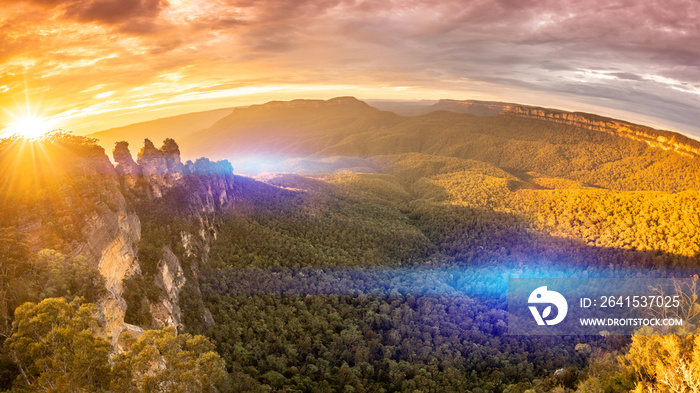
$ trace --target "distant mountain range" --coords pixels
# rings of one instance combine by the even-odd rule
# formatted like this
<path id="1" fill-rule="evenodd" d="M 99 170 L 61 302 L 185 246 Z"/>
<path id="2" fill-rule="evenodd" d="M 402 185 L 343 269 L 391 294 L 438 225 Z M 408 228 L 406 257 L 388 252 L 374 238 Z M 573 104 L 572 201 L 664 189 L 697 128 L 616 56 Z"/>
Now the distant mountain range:
<path id="1" fill-rule="evenodd" d="M 576 166 L 575 157 L 587 157 L 591 150 L 604 149 L 606 158 L 597 163 L 602 164 L 623 159 L 625 149 L 633 149 L 636 157 L 648 148 L 660 154 L 669 151 L 679 156 L 691 158 L 700 154 L 700 142 L 680 134 L 586 113 L 564 111 L 502 102 L 442 100 L 431 105 L 401 107 L 390 103 L 377 103 L 378 107 L 392 107 L 398 112 L 412 112 L 411 116 L 378 109 L 352 97 L 340 97 L 328 100 L 295 100 L 287 102 L 275 101 L 253 106 L 189 114 L 142 123 L 92 134 L 110 152 L 115 141 L 124 140 L 141 145 L 145 136 L 158 143 L 167 136 L 181 142 L 183 157 L 192 159 L 203 156 L 219 159 L 230 159 L 239 170 L 251 172 L 280 168 L 272 164 L 291 159 L 341 156 L 360 157 L 407 153 L 418 153 L 475 159 L 518 171 L 541 169 L 546 165 L 532 162 L 536 157 L 555 166 L 554 162 Z M 621 140 L 634 141 L 631 145 Z M 660 156 L 652 160 L 663 160 Z"/>

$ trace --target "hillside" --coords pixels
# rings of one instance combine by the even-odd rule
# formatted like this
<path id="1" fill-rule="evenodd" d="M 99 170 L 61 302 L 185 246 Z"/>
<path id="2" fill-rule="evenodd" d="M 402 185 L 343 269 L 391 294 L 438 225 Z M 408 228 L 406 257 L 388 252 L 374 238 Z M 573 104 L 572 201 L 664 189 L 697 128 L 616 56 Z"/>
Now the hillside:
<path id="1" fill-rule="evenodd" d="M 208 129 L 188 134 L 181 139 L 191 150 L 210 157 L 229 159 L 240 173 L 301 170 L 305 173 L 357 168 L 365 165 L 357 161 L 370 156 L 411 153 L 444 156 L 488 162 L 516 175 L 531 172 L 617 190 L 652 190 L 676 191 L 700 188 L 699 163 L 694 157 L 700 144 L 682 135 L 588 114 L 572 113 L 504 104 L 505 111 L 496 115 L 491 111 L 501 103 L 470 103 L 467 107 L 487 111 L 490 115 L 484 116 L 448 111 L 437 111 L 422 115 L 409 117 L 378 110 L 353 98 L 347 97 L 327 101 L 305 100 L 271 103 L 236 109 Z M 443 102 L 436 105 L 463 105 L 458 102 Z M 675 176 L 668 176 L 668 169 L 673 168 Z"/>
<path id="2" fill-rule="evenodd" d="M 302 168 L 304 172 L 325 171 L 329 166 L 319 160 L 334 160 L 333 170 L 343 169 L 335 157 L 354 159 L 352 167 L 358 167 L 356 158 L 390 154 L 419 153 L 485 161 L 514 173 L 536 172 L 555 177 L 561 177 L 595 186 L 623 190 L 678 190 L 699 188 L 698 163 L 692 158 L 700 154 L 700 142 L 679 134 L 586 113 L 577 113 L 498 102 L 444 100 L 424 108 L 427 113 L 415 116 L 401 116 L 391 112 L 378 110 L 352 97 L 342 97 L 329 100 L 296 100 L 288 102 L 275 102 L 230 110 L 228 116 L 221 110 L 158 120 L 94 134 L 105 147 L 118 140 L 141 143 L 142 135 L 154 135 L 155 141 L 173 135 L 184 143 L 183 157 L 193 159 L 203 156 L 230 160 L 240 173 L 256 173 L 268 171 L 293 171 Z M 669 179 L 664 168 L 684 169 L 682 179 Z"/>
<path id="3" fill-rule="evenodd" d="M 274 102 L 242 108 L 236 108 L 230 115 L 223 118 L 207 129 L 184 137 L 187 143 L 191 143 L 194 150 L 210 153 L 214 156 L 233 155 L 308 155 L 317 153 L 327 147 L 338 144 L 345 138 L 350 137 L 364 131 L 391 127 L 406 120 L 390 112 L 383 112 L 351 97 L 341 97 L 326 101 L 308 100 L 296 100 L 288 102 Z"/>

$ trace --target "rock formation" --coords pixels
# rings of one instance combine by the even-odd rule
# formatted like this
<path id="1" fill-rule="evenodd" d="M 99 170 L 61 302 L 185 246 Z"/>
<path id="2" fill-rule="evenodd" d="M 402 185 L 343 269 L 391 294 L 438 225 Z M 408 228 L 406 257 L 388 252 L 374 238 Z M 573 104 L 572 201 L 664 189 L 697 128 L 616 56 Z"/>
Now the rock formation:
<path id="1" fill-rule="evenodd" d="M 31 176 L 17 176 L 25 183 L 18 183 L 17 187 L 51 187 L 46 189 L 36 188 L 28 195 L 25 207 L 5 216 L 3 225 L 16 227 L 24 233 L 31 250 L 53 249 L 67 255 L 84 257 L 104 276 L 107 293 L 98 303 L 100 321 L 105 337 L 109 337 L 113 345 L 120 346 L 120 336 L 125 332 L 140 333 L 143 327 L 184 326 L 180 304 L 180 293 L 190 280 L 194 297 L 200 293 L 197 278 L 199 266 L 207 260 L 212 242 L 216 237 L 221 214 L 230 202 L 233 188 L 232 166 L 227 162 L 212 162 L 204 158 L 183 166 L 177 142 L 167 138 L 159 150 L 147 139 L 135 162 L 126 142 L 117 142 L 112 153 L 117 166 L 112 164 L 102 148 L 78 137 L 66 136 L 49 149 L 52 159 L 35 166 L 26 166 L 27 173 L 37 175 L 34 171 L 41 170 L 40 182 L 31 183 Z M 128 309 L 125 281 L 137 277 L 148 277 L 148 285 L 160 289 L 157 301 L 149 300 L 145 310 L 150 312 L 151 323 L 140 327 L 125 323 Z M 27 149 L 10 150 L 17 160 L 36 160 Z M 140 253 L 147 245 L 156 250 L 149 261 Z M 199 317 L 203 326 L 214 322 L 207 310 Z M 166 240 L 154 219 L 167 222 Z"/>
<path id="2" fill-rule="evenodd" d="M 161 197 L 163 190 L 169 187 L 169 183 L 167 178 L 168 170 L 167 162 L 163 151 L 156 148 L 149 139 L 145 139 L 144 144 L 137 157 L 137 162 L 141 170 L 143 175 L 151 189 L 151 191 L 155 197 Z"/>
<path id="3" fill-rule="evenodd" d="M 680 155 L 691 157 L 700 156 L 700 142 L 675 132 L 653 129 L 653 128 L 582 112 L 569 112 L 561 110 L 489 101 L 463 100 L 440 100 L 437 104 L 431 106 L 430 110 L 442 110 L 473 114 L 479 116 L 488 116 L 501 115 L 541 120 L 587 129 L 592 131 L 603 132 L 643 142 L 653 147 L 672 151 Z"/>
<path id="4" fill-rule="evenodd" d="M 141 168 L 133 159 L 128 149 L 129 143 L 121 141 L 123 142 L 117 142 L 113 151 L 113 158 L 117 164 L 115 168 L 128 187 L 134 187 L 138 178 L 142 176 Z"/>
<path id="5" fill-rule="evenodd" d="M 603 132 L 635 140 L 644 142 L 653 147 L 672 151 L 683 156 L 695 157 L 700 155 L 700 142 L 674 132 L 661 130 L 591 114 L 576 112 L 569 112 L 551 109 L 525 106 L 504 104 L 504 110 L 506 114 L 526 118 L 542 120 L 569 125 L 595 131 Z"/>
<path id="6" fill-rule="evenodd" d="M 186 230 L 180 231 L 178 241 L 174 248 L 182 248 L 181 252 L 176 252 L 170 244 L 163 246 L 161 258 L 157 265 L 158 270 L 154 278 L 154 283 L 162 292 L 159 301 L 149 304 L 155 327 L 174 326 L 182 329 L 182 317 L 179 303 L 180 293 L 187 281 L 187 277 L 197 277 L 197 264 L 206 262 L 212 241 L 216 238 L 218 215 L 223 207 L 227 206 L 233 186 L 233 169 L 228 161 L 214 162 L 204 158 L 182 165 L 179 148 L 174 140 L 167 138 L 158 150 L 151 141 L 146 139 L 138 155 L 136 164 L 132 159 L 126 142 L 118 142 L 113 153 L 124 192 L 136 200 L 147 198 L 151 204 L 157 204 L 169 190 L 176 188 L 184 190 L 184 199 L 177 200 L 177 210 L 187 217 L 180 217 L 195 224 Z M 198 263 L 188 265 L 189 271 L 184 270 L 181 260 L 184 256 Z M 128 274 L 123 274 L 120 279 L 128 278 Z M 189 177 L 190 182 L 184 181 Z M 170 201 L 161 203 L 174 203 Z"/>

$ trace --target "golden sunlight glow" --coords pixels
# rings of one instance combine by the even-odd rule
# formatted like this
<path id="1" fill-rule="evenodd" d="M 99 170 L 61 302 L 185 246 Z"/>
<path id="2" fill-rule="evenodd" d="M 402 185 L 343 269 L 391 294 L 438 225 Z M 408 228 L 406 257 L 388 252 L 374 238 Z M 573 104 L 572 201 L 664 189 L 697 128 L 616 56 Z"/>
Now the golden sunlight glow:
<path id="1" fill-rule="evenodd" d="M 0 129 L 0 138 L 16 136 L 26 139 L 37 139 L 41 138 L 48 133 L 59 128 L 59 118 L 55 116 L 51 116 L 47 115 L 47 108 L 42 108 L 41 100 L 33 103 L 28 94 L 25 91 L 25 101 L 24 105 L 18 105 L 16 100 L 14 110 L 3 108 L 4 114 L 12 120 L 6 123 L 4 128 Z"/>
<path id="2" fill-rule="evenodd" d="M 10 135 L 17 135 L 29 139 L 36 139 L 41 137 L 55 128 L 55 122 L 51 120 L 38 117 L 27 117 L 25 118 L 20 118 L 10 124 L 10 126 L 3 130 L 3 134 Z"/>

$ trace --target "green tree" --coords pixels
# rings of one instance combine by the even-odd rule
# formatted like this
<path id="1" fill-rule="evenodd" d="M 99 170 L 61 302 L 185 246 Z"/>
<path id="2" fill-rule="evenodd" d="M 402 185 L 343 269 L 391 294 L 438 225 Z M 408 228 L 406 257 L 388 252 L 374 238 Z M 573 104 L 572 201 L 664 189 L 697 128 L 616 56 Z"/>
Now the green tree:
<path id="1" fill-rule="evenodd" d="M 689 332 L 684 326 L 677 331 L 667 331 L 662 335 L 648 327 L 641 329 L 633 337 L 626 360 L 636 374 L 638 382 L 636 386 L 635 392 L 659 391 L 667 391 L 679 393 L 694 392 L 700 392 L 700 337 L 697 330 L 692 328 L 697 325 L 698 315 L 700 315 L 698 276 L 694 275 L 690 280 L 674 280 L 674 294 L 680 297 L 680 306 L 670 312 L 664 310 L 656 316 L 664 318 L 681 318 L 690 328 Z M 663 292 L 657 292 L 663 296 Z M 682 333 L 693 333 L 687 335 Z"/>
<path id="2" fill-rule="evenodd" d="M 5 341 L 5 348 L 20 371 L 21 376 L 15 381 L 15 386 L 27 388 L 31 391 L 56 392 L 70 392 L 99 391 L 108 386 L 109 368 L 108 356 L 112 348 L 108 341 L 98 337 L 95 333 L 98 326 L 95 318 L 96 308 L 91 304 L 82 304 L 78 297 L 70 303 L 63 298 L 50 298 L 37 303 L 25 303 L 16 310 L 13 325 L 13 334 Z"/>
<path id="3" fill-rule="evenodd" d="M 97 269 L 91 266 L 83 256 L 72 258 L 53 250 L 43 250 L 38 253 L 35 261 L 37 273 L 37 281 L 40 288 L 39 298 L 45 298 L 62 296 L 70 299 L 76 296 L 84 297 L 87 302 L 94 303 L 106 294 L 104 278 Z"/>
<path id="4" fill-rule="evenodd" d="M 7 337 L 11 334 L 11 326 L 14 309 L 24 300 L 27 295 L 27 290 L 26 285 L 21 285 L 21 278 L 30 270 L 31 266 L 29 262 L 30 258 L 30 253 L 21 233 L 15 228 L 0 228 L 0 336 Z"/>
<path id="5" fill-rule="evenodd" d="M 167 327 L 160 330 L 148 330 L 136 341 L 129 344 L 127 351 L 115 357 L 111 390 L 122 392 L 171 392 L 175 393 L 198 392 L 216 392 L 224 388 L 227 381 L 227 374 L 224 366 L 224 362 L 214 350 L 213 344 L 204 336 L 184 334 L 177 335 L 174 327 Z"/>

